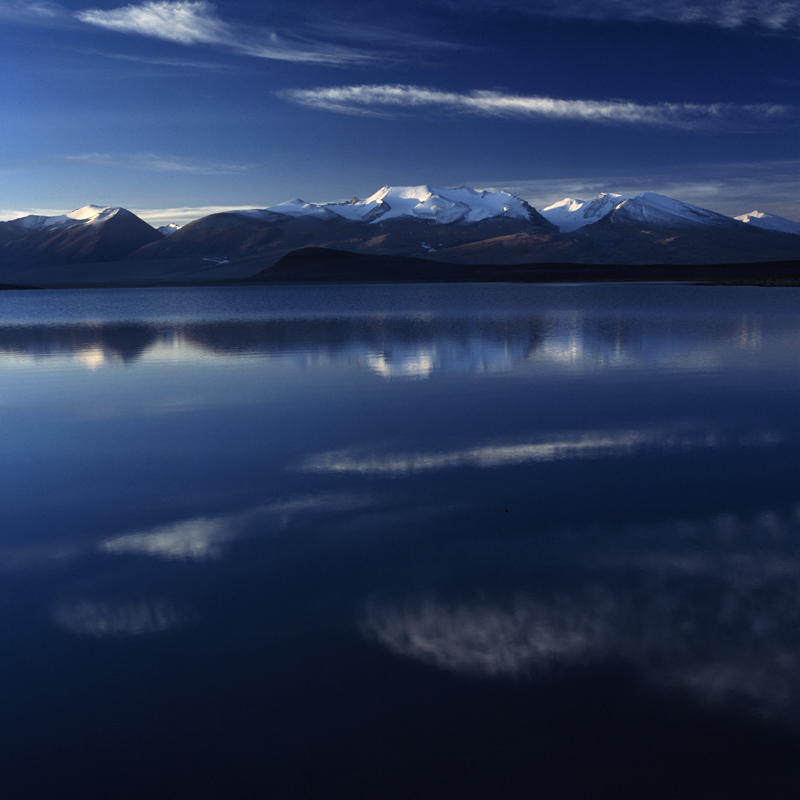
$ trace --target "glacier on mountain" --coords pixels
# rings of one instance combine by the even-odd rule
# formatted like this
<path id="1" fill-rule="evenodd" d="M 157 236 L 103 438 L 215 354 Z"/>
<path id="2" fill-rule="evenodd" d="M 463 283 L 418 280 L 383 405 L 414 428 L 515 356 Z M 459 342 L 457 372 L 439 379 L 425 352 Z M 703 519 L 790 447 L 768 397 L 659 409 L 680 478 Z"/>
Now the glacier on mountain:
<path id="1" fill-rule="evenodd" d="M 735 227 L 741 224 L 732 218 L 694 205 L 673 199 L 663 195 L 651 192 L 646 192 L 619 202 L 605 217 L 612 224 L 631 224 L 662 227 L 710 226 L 717 227 Z"/>
<path id="2" fill-rule="evenodd" d="M 611 211 L 620 203 L 631 198 L 630 196 L 612 193 L 601 193 L 590 201 L 568 198 L 548 206 L 539 212 L 543 216 L 558 227 L 562 233 L 567 233 L 596 222 Z"/>
<path id="3" fill-rule="evenodd" d="M 356 222 L 374 223 L 402 217 L 433 222 L 438 224 L 473 223 L 500 217 L 529 221 L 535 218 L 536 212 L 527 202 L 506 192 L 498 191 L 477 191 L 467 187 L 443 189 L 422 185 L 410 187 L 395 187 L 385 186 L 365 200 L 354 200 L 343 203 L 309 203 L 302 200 L 295 200 L 270 207 L 266 210 L 296 217 L 308 215 L 331 219 L 337 217 Z"/>
<path id="4" fill-rule="evenodd" d="M 562 233 L 568 233 L 599 222 L 615 225 L 678 228 L 702 226 L 723 227 L 736 227 L 739 223 L 733 218 L 653 192 L 647 192 L 634 196 L 602 192 L 589 202 L 568 198 L 544 208 L 540 213 L 559 228 Z"/>

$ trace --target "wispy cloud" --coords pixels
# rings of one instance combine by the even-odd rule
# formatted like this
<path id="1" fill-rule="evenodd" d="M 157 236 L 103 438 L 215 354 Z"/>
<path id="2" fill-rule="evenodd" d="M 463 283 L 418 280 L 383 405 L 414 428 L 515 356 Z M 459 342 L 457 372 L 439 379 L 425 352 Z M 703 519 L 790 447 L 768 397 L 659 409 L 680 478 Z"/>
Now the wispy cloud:
<path id="1" fill-rule="evenodd" d="M 545 16 L 568 20 L 582 19 L 598 21 L 666 22 L 676 24 L 710 25 L 728 29 L 737 29 L 752 26 L 771 32 L 792 35 L 800 35 L 800 4 L 790 0 L 665 0 L 655 3 L 650 0 L 560 0 L 538 0 L 534 3 L 524 0 L 466 0 L 457 0 L 457 7 L 462 13 L 466 8 L 483 13 L 496 10 L 511 10 L 530 16 Z M 456 7 L 454 0 L 444 0 L 443 5 L 451 8 Z"/>
<path id="2" fill-rule="evenodd" d="M 699 128 L 786 118 L 794 112 L 792 108 L 775 104 L 738 105 L 726 103 L 702 104 L 670 103 L 643 104 L 621 100 L 569 100 L 538 96 L 529 96 L 477 90 L 465 93 L 449 92 L 426 87 L 398 84 L 358 85 L 287 90 L 278 94 L 284 98 L 300 104 L 324 110 L 348 114 L 383 116 L 420 110 L 437 109 L 495 117 L 573 121 L 618 125 L 639 125 L 681 128 Z"/>
<path id="3" fill-rule="evenodd" d="M 61 5 L 48 2 L 21 2 L 17 0 L 0 0 L 0 20 L 14 21 L 18 22 L 51 24 L 59 20 L 67 18 L 67 14 Z"/>
<path id="4" fill-rule="evenodd" d="M 123 154 L 87 153 L 66 156 L 66 160 L 71 163 L 106 167 L 140 169 L 164 172 L 175 172 L 191 174 L 217 175 L 222 174 L 238 174 L 247 172 L 253 169 L 253 165 L 242 165 L 197 161 L 145 152 L 143 153 Z"/>
<path id="5" fill-rule="evenodd" d="M 130 210 L 142 219 L 155 226 L 171 223 L 182 225 L 203 217 L 213 214 L 259 208 L 255 206 L 241 205 L 232 206 L 214 205 L 212 206 L 199 206 L 195 207 L 189 206 L 155 209 L 130 208 Z"/>
<path id="6" fill-rule="evenodd" d="M 423 32 L 426 26 L 425 21 L 418 17 L 412 20 L 406 19 L 404 28 L 366 23 L 362 19 L 356 20 L 352 18 L 331 18 L 329 14 L 323 21 L 309 23 L 308 29 L 317 35 L 336 40 L 383 47 L 385 58 L 387 44 L 392 50 L 403 49 L 414 49 L 422 51 L 439 50 L 463 50 L 468 48 L 463 43 L 444 40 Z"/>
<path id="7" fill-rule="evenodd" d="M 94 50 L 90 50 L 85 53 L 91 56 L 98 56 L 115 60 L 138 63 L 148 65 L 173 67 L 196 70 L 198 69 L 223 72 L 232 70 L 233 66 L 212 61 L 205 61 L 175 58 L 142 56 L 125 53 L 117 53 Z"/>
<path id="8" fill-rule="evenodd" d="M 76 18 L 85 23 L 124 33 L 151 37 L 187 45 L 203 44 L 217 46 L 242 54 L 262 58 L 287 61 L 338 64 L 359 63 L 370 59 L 368 55 L 353 49 L 282 34 L 275 30 L 253 28 L 226 22 L 218 16 L 214 5 L 203 0 L 150 0 L 140 5 L 130 5 L 112 10 L 86 9 L 75 13 Z"/>

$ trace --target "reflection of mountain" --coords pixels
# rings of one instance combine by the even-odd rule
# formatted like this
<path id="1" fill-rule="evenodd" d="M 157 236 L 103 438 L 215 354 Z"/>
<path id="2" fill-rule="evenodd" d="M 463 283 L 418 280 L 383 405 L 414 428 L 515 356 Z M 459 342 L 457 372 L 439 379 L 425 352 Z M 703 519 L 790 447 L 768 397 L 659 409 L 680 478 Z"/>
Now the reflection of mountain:
<path id="1" fill-rule="evenodd" d="M 24 354 L 31 357 L 72 356 L 95 366 L 114 360 L 130 364 L 159 343 L 177 349 L 190 347 L 222 357 L 249 354 L 305 363 L 322 360 L 370 370 L 385 377 L 425 377 L 433 373 L 507 371 L 526 365 L 537 368 L 556 367 L 583 370 L 642 365 L 665 366 L 681 370 L 706 369 L 726 359 L 743 357 L 768 345 L 771 359 L 790 352 L 800 337 L 797 322 L 790 317 L 738 313 L 713 316 L 704 309 L 661 308 L 658 312 L 632 308 L 582 311 L 571 308 L 536 307 L 469 315 L 455 311 L 359 314 L 320 313 L 292 316 L 265 315 L 259 319 L 138 322 L 101 322 L 48 325 L 0 325 L 0 352 Z"/>
<path id="2" fill-rule="evenodd" d="M 68 325 L 5 325 L 0 327 L 0 353 L 19 353 L 35 358 L 54 356 L 86 356 L 86 360 L 93 360 L 98 365 L 103 362 L 120 360 L 125 363 L 132 363 L 160 338 L 162 332 L 157 328 L 146 324 L 121 322 Z"/>

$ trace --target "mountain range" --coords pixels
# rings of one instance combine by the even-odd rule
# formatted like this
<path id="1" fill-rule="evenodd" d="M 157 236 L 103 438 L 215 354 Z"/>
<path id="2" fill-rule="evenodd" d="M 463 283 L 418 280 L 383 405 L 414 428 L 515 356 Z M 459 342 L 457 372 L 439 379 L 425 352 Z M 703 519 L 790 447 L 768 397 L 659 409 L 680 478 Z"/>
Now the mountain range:
<path id="1" fill-rule="evenodd" d="M 635 196 L 605 193 L 587 201 L 568 198 L 538 211 L 522 199 L 502 191 L 476 191 L 469 188 L 385 187 L 367 198 L 340 203 L 310 203 L 299 199 L 262 209 L 250 209 L 212 214 L 183 226 L 169 225 L 157 230 L 126 209 L 90 205 L 60 216 L 27 216 L 0 223 L 0 281 L 7 284 L 54 285 L 68 283 L 188 283 L 246 279 L 264 272 L 292 252 L 311 247 L 383 258 L 419 259 L 454 265 L 586 264 L 591 265 L 648 265 L 733 264 L 800 260 L 800 223 L 758 211 L 733 218 L 649 191 Z"/>

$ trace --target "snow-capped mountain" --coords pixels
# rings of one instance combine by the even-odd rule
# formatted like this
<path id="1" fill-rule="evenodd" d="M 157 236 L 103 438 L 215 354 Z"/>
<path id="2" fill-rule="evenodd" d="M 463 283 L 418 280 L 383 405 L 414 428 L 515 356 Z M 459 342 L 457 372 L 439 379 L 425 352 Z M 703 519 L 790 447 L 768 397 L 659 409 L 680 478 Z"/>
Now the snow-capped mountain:
<path id="1" fill-rule="evenodd" d="M 293 217 L 304 217 L 329 220 L 338 219 L 342 216 L 337 214 L 325 205 L 321 204 L 309 203 L 299 199 L 295 199 L 264 209 L 268 212 L 276 213 L 286 215 Z"/>
<path id="2" fill-rule="evenodd" d="M 311 246 L 381 255 L 434 257 L 441 251 L 488 238 L 512 235 L 555 235 L 557 229 L 526 202 L 506 192 L 494 191 L 476 191 L 470 188 L 440 189 L 427 186 L 395 187 L 386 186 L 363 201 L 356 198 L 346 203 L 313 203 L 298 199 L 261 209 L 246 209 L 216 214 L 193 221 L 168 238 L 151 244 L 140 255 L 149 258 L 238 258 L 248 255 L 277 260 L 294 249 Z"/>
<path id="3" fill-rule="evenodd" d="M 562 233 L 569 233 L 588 225 L 601 224 L 620 226 L 652 228 L 678 228 L 710 226 L 728 228 L 737 226 L 737 222 L 730 217 L 656 193 L 647 192 L 634 196 L 606 193 L 600 194 L 589 202 L 567 198 L 546 208 L 541 212 L 544 217 L 558 226 Z"/>
<path id="4" fill-rule="evenodd" d="M 88 205 L 65 214 L 53 216 L 30 215 L 0 223 L 0 266 L 13 269 L 42 265 L 116 261 L 126 257 L 142 247 L 163 237 L 158 231 L 125 208 Z"/>
<path id="5" fill-rule="evenodd" d="M 601 193 L 590 201 L 568 198 L 548 206 L 539 213 L 557 226 L 562 233 L 567 233 L 596 222 L 624 201 L 632 198 L 626 195 L 610 193 Z"/>
<path id="6" fill-rule="evenodd" d="M 401 217 L 440 224 L 473 223 L 495 218 L 503 218 L 542 223 L 539 215 L 527 202 L 504 191 L 477 191 L 467 187 L 443 189 L 423 185 L 411 187 L 395 187 L 385 186 L 365 200 L 355 199 L 345 203 L 332 203 L 318 204 L 297 200 L 270 207 L 270 211 L 296 216 L 309 214 L 330 219 L 330 213 L 351 221 L 371 223 L 383 222 Z"/>
<path id="7" fill-rule="evenodd" d="M 738 227 L 739 223 L 730 217 L 687 203 L 670 198 L 666 196 L 650 192 L 646 192 L 623 200 L 598 221 L 606 224 L 645 227 L 670 228 L 701 227 L 709 226 L 727 228 Z"/>
<path id="8" fill-rule="evenodd" d="M 756 211 L 751 212 L 735 217 L 735 219 L 744 223 L 752 225 L 761 229 L 786 233 L 800 235 L 800 222 L 796 222 L 767 212 Z"/>
<path id="9" fill-rule="evenodd" d="M 354 281 L 378 271 L 402 280 L 428 280 L 434 273 L 444 280 L 464 280 L 470 274 L 467 265 L 519 265 L 546 264 L 556 271 L 565 264 L 603 265 L 730 264 L 800 261 L 799 224 L 757 212 L 738 220 L 649 191 L 635 196 L 603 193 L 589 201 L 566 199 L 545 208 L 542 215 L 521 198 L 503 191 L 477 191 L 467 187 L 444 189 L 426 186 L 384 187 L 366 199 L 333 204 L 293 200 L 266 208 L 230 211 L 208 215 L 182 226 L 170 225 L 157 230 L 124 208 L 89 205 L 58 216 L 29 215 L 0 223 L 0 282 L 32 284 L 51 285 L 70 282 L 78 273 L 72 265 L 91 265 L 80 274 L 96 275 L 95 284 L 130 275 L 149 282 L 249 279 L 268 271 L 290 253 L 305 252 L 303 265 L 276 269 L 287 280 L 322 279 L 348 273 Z M 349 263 L 355 253 L 370 257 L 359 265 Z M 323 258 L 324 253 L 339 253 L 333 260 Z M 109 270 L 110 262 L 126 263 Z"/>
<path id="10" fill-rule="evenodd" d="M 169 236 L 176 232 L 182 227 L 174 223 L 170 223 L 166 225 L 160 226 L 157 230 L 165 236 Z"/>
<path id="11" fill-rule="evenodd" d="M 28 215 L 11 221 L 7 224 L 13 225 L 24 231 L 40 230 L 44 228 L 61 227 L 80 224 L 101 224 L 120 212 L 126 210 L 114 207 L 104 207 L 93 205 L 88 205 L 65 214 L 52 216 Z"/>

